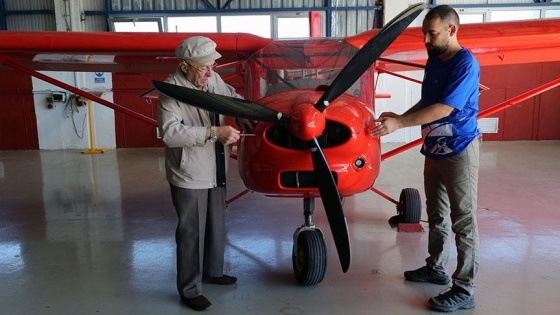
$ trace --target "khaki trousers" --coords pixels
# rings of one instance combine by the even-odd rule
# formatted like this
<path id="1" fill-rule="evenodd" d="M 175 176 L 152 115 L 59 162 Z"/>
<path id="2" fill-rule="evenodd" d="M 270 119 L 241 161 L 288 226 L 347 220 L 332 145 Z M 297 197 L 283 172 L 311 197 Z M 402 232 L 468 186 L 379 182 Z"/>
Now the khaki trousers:
<path id="1" fill-rule="evenodd" d="M 441 273 L 446 272 L 448 268 L 450 247 L 450 230 L 454 232 L 457 251 L 457 267 L 452 276 L 453 284 L 464 289 L 472 295 L 474 291 L 474 282 L 479 266 L 479 240 L 476 215 L 477 207 L 477 192 L 479 165 L 480 139 L 476 138 L 463 153 L 446 159 L 438 160 L 426 158 L 424 168 L 424 181 L 429 228 L 429 243 L 428 248 L 429 256 L 426 260 L 428 266 Z"/>

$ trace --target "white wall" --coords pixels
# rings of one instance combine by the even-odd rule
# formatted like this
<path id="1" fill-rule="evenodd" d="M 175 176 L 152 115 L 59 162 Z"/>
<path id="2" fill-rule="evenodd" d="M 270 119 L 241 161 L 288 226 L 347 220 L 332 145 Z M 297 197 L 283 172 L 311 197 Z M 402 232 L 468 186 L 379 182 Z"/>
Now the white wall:
<path id="1" fill-rule="evenodd" d="M 93 126 L 93 133 L 90 134 L 88 110 L 87 106 L 78 107 L 75 95 L 56 86 L 36 78 L 32 77 L 39 143 L 39 149 L 49 150 L 102 148 L 111 149 L 116 149 L 114 111 L 104 106 L 94 102 L 89 102 L 91 107 Z M 45 71 L 43 73 L 65 83 L 83 90 L 96 94 L 104 93 L 102 98 L 109 101 L 113 102 L 112 87 L 112 73 L 95 73 L 53 72 Z M 56 26 L 58 31 L 82 31 L 80 16 L 83 6 L 83 0 L 72 1 L 54 0 Z M 69 97 L 66 103 L 52 103 L 56 106 L 50 110 L 47 106 L 47 98 L 51 96 L 53 92 L 66 92 Z"/>
<path id="2" fill-rule="evenodd" d="M 64 149 L 104 148 L 111 149 L 116 148 L 114 111 L 97 103 L 91 102 L 93 126 L 93 137 L 90 136 L 88 111 L 87 106 L 77 106 L 77 101 L 75 95 L 54 85 L 33 77 L 32 81 L 39 142 L 39 149 L 53 150 Z M 113 102 L 113 97 L 111 90 L 112 86 L 112 77 L 110 73 L 97 74 L 91 73 L 57 72 L 42 72 L 47 75 L 65 83 L 84 90 L 97 93 L 104 92 L 103 99 Z M 52 96 L 52 92 L 66 92 L 68 99 L 66 103 L 53 103 L 54 107 L 50 110 L 47 106 L 47 98 Z"/>
<path id="3" fill-rule="evenodd" d="M 381 74 L 378 78 L 376 93 L 388 94 L 392 97 L 388 99 L 376 99 L 376 117 L 385 111 L 390 111 L 399 114 L 403 113 L 410 108 L 420 100 L 421 90 L 420 84 L 392 76 L 388 74 Z M 382 137 L 381 141 L 385 143 L 396 142 L 400 143 L 413 141 L 421 137 L 420 127 L 418 126 L 401 129 L 387 136 Z M 417 3 L 420 1 L 384 1 L 384 21 L 388 22 L 397 15 L 409 6 Z M 405 76 L 420 80 L 423 78 L 423 70 L 399 73 Z M 411 23 L 411 26 L 420 26 L 426 13 L 423 13 Z M 418 36 L 418 41 L 422 41 L 421 32 Z"/>
<path id="4" fill-rule="evenodd" d="M 378 77 L 377 88 L 377 93 L 387 93 L 392 96 L 389 98 L 376 99 L 376 118 L 383 112 L 393 112 L 399 114 L 403 113 L 419 101 L 421 88 L 420 84 L 406 80 L 387 74 L 382 74 Z M 381 141 L 385 143 L 398 142 L 409 142 L 417 139 L 421 137 L 420 126 L 415 126 L 401 129 L 381 138 Z M 413 78 L 417 80 L 422 80 L 423 75 L 423 71 L 409 71 L 400 73 L 402 75 Z"/>

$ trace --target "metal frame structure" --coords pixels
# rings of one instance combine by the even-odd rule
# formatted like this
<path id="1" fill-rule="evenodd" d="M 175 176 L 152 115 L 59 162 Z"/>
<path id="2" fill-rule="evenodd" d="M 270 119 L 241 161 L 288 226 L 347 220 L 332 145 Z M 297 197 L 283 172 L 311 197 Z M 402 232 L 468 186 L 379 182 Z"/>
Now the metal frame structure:
<path id="1" fill-rule="evenodd" d="M 332 5 L 333 0 L 327 0 L 327 5 L 322 7 L 282 8 L 251 8 L 235 9 L 229 8 L 230 4 L 235 0 L 228 0 L 222 5 L 220 0 L 216 1 L 219 5 L 215 6 L 206 0 L 199 0 L 208 8 L 202 10 L 198 9 L 194 10 L 150 10 L 128 11 L 119 11 L 108 9 L 107 8 L 110 8 L 110 0 L 105 0 L 106 3 L 106 11 L 84 11 L 85 15 L 103 15 L 107 18 L 117 15 L 135 16 L 142 15 L 150 15 L 159 14 L 163 15 L 170 14 L 206 14 L 229 13 L 261 13 L 303 11 L 326 11 L 326 37 L 331 37 L 332 29 L 332 11 L 349 11 L 374 10 L 379 13 L 382 8 L 383 7 L 374 5 L 370 6 L 336 7 Z M 375 25 L 376 29 L 382 25 Z"/>
<path id="2" fill-rule="evenodd" d="M 217 5 L 212 4 L 207 0 L 197 0 L 207 8 L 205 9 L 169 10 L 112 10 L 111 0 L 105 0 L 105 10 L 87 10 L 82 13 L 83 17 L 92 16 L 104 16 L 107 21 L 111 17 L 134 17 L 151 15 L 188 14 L 247 13 L 279 12 L 308 11 L 321 11 L 326 13 L 326 19 L 325 23 L 326 37 L 332 37 L 332 26 L 333 22 L 332 13 L 339 11 L 368 11 L 373 10 L 375 15 L 375 28 L 382 28 L 382 13 L 383 5 L 339 7 L 333 5 L 333 0 L 326 0 L 325 6 L 320 6 L 295 8 L 231 8 L 231 4 L 236 0 L 217 0 Z M 7 16 L 20 15 L 54 15 L 55 11 L 50 9 L 42 10 L 5 10 L 5 0 L 0 0 L 0 30 L 8 30 Z M 558 6 L 558 3 L 550 2 L 516 3 L 471 4 L 453 4 L 452 6 L 456 8 L 493 8 L 516 7 L 539 7 Z M 434 0 L 430 7 L 437 5 L 437 1 Z M 106 29 L 110 29 L 108 25 Z"/>
<path id="3" fill-rule="evenodd" d="M 56 13 L 52 10 L 5 10 L 5 0 L 0 0 L 0 30 L 7 30 L 7 16 L 12 15 L 53 15 Z"/>
<path id="4" fill-rule="evenodd" d="M 326 36 L 330 38 L 332 30 L 332 12 L 339 11 L 354 11 L 373 10 L 378 14 L 382 7 L 374 5 L 370 6 L 364 6 L 342 7 L 333 6 L 333 0 L 326 0 L 326 6 L 315 7 L 287 8 L 253 8 L 233 9 L 229 7 L 234 0 L 228 0 L 221 4 L 223 1 L 217 0 L 218 6 L 215 6 L 207 0 L 199 0 L 207 9 L 171 10 L 112 10 L 111 1 L 105 0 L 105 10 L 87 10 L 83 12 L 83 16 L 104 16 L 108 20 L 109 17 L 120 16 L 135 16 L 181 14 L 205 14 L 228 13 L 255 13 L 272 12 L 309 11 L 326 11 Z M 7 24 L 6 15 L 27 15 L 31 14 L 46 15 L 55 15 L 54 10 L 23 10 L 13 11 L 5 10 L 5 0 L 0 0 L 0 30 L 7 30 Z M 381 27 L 381 25 L 375 25 L 375 27 Z"/>

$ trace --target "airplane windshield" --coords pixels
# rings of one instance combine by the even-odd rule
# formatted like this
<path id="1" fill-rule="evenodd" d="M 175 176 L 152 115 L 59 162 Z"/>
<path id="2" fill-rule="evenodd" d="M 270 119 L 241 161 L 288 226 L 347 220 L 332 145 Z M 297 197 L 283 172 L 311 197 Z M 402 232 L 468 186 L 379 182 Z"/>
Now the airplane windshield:
<path id="1" fill-rule="evenodd" d="M 315 40 L 301 40 L 279 41 L 274 42 L 252 55 L 247 61 L 249 70 L 246 76 L 246 95 L 253 100 L 257 100 L 266 96 L 285 90 L 307 88 L 314 89 L 322 85 L 330 85 L 340 71 L 359 50 L 342 39 L 317 39 Z M 355 82 L 348 92 L 357 96 L 361 96 L 361 80 L 371 72 L 367 70 L 363 77 Z"/>

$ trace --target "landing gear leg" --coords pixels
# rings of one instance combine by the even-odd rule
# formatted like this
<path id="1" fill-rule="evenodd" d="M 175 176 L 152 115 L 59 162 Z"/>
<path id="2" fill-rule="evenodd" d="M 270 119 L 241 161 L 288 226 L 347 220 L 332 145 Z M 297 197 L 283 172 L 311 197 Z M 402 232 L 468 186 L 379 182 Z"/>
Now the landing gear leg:
<path id="1" fill-rule="evenodd" d="M 319 283 L 323 280 L 326 270 L 327 259 L 326 252 L 326 248 L 322 232 L 314 226 L 312 215 L 315 207 L 314 198 L 304 198 L 304 213 L 305 221 L 304 225 L 296 230 L 294 234 L 294 242 L 292 259 L 294 274 L 298 283 L 302 285 L 313 285 Z"/>

